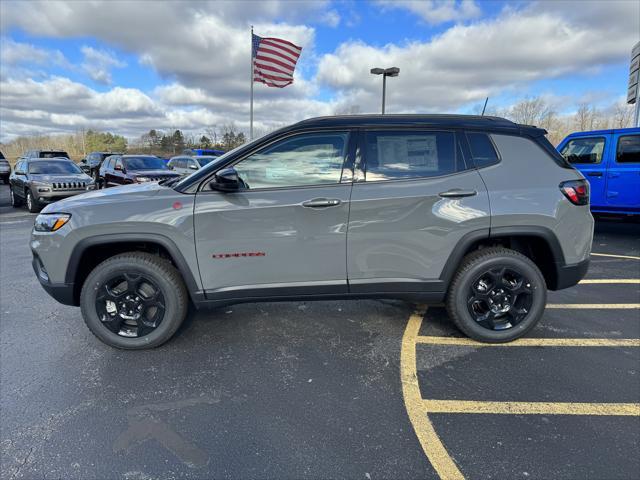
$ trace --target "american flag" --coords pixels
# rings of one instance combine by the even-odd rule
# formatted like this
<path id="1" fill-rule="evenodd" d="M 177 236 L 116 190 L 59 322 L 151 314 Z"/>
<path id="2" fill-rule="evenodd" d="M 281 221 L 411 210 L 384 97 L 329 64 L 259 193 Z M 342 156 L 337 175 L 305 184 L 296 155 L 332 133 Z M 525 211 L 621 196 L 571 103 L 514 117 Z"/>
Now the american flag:
<path id="1" fill-rule="evenodd" d="M 293 82 L 293 74 L 302 49 L 288 41 L 276 38 L 262 37 L 252 34 L 253 81 L 263 83 L 271 87 L 283 88 Z"/>

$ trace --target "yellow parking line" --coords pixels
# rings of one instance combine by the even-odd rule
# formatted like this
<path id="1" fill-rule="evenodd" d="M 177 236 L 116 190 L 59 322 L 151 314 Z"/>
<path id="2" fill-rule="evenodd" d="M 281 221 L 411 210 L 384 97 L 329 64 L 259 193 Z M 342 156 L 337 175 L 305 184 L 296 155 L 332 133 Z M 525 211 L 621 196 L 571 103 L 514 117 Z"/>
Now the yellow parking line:
<path id="1" fill-rule="evenodd" d="M 578 282 L 581 284 L 640 284 L 640 279 L 585 279 Z"/>
<path id="2" fill-rule="evenodd" d="M 610 257 L 615 258 L 631 259 L 636 260 L 640 260 L 640 256 L 620 255 L 611 254 L 597 253 L 591 253 L 592 256 Z"/>
<path id="3" fill-rule="evenodd" d="M 436 432 L 424 408 L 417 377 L 416 362 L 416 342 L 426 307 L 419 305 L 409 319 L 402 340 L 400 363 L 400 369 L 403 397 L 408 416 L 424 452 L 441 479 L 445 480 L 454 479 L 465 479 L 453 460 L 450 456 Z"/>
<path id="4" fill-rule="evenodd" d="M 592 415 L 615 416 L 640 416 L 640 403 L 586 403 L 534 402 L 502 402 L 480 401 L 440 400 L 423 400 L 423 407 L 430 413 L 486 414 L 547 415 Z"/>
<path id="5" fill-rule="evenodd" d="M 451 337 L 425 336 L 417 336 L 415 341 L 419 344 L 440 345 L 449 345 L 479 347 L 640 347 L 640 339 L 619 339 L 597 338 L 523 338 L 507 343 L 492 344 L 478 342 L 469 338 Z"/>
<path id="6" fill-rule="evenodd" d="M 620 304 L 547 304 L 545 308 L 554 309 L 640 309 L 640 303 L 624 303 Z"/>

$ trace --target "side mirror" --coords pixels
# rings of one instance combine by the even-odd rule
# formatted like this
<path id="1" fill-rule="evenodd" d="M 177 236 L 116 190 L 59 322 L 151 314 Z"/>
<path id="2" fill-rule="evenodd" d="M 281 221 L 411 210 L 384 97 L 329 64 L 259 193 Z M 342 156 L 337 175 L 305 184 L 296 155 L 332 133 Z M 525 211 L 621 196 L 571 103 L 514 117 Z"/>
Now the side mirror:
<path id="1" fill-rule="evenodd" d="M 194 170 L 198 170 L 198 167 L 194 164 L 190 164 L 189 167 L 189 169 Z"/>
<path id="2" fill-rule="evenodd" d="M 121 165 L 115 165 L 113 170 L 120 171 L 124 172 L 123 166 Z"/>
<path id="3" fill-rule="evenodd" d="M 214 180 L 209 183 L 209 185 L 212 190 L 216 190 L 224 192 L 231 192 L 239 190 L 241 187 L 241 181 L 235 168 L 231 167 L 227 167 L 219 171 L 215 174 Z"/>

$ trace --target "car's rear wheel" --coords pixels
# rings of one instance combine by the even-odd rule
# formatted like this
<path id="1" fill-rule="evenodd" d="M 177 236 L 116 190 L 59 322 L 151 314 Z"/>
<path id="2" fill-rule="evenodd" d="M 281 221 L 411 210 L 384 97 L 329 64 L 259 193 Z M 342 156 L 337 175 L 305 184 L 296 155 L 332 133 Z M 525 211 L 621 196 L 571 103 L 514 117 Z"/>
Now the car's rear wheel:
<path id="1" fill-rule="evenodd" d="M 33 213 L 37 213 L 40 209 L 40 207 L 37 201 L 33 196 L 33 195 L 30 190 L 26 190 L 26 205 L 29 212 Z"/>
<path id="2" fill-rule="evenodd" d="M 123 349 L 141 349 L 157 347 L 171 338 L 184 320 L 188 305 L 188 296 L 181 275 L 169 261 L 152 254 L 140 252 L 132 252 L 114 256 L 101 263 L 89 274 L 82 288 L 80 299 L 81 309 L 85 322 L 95 336 L 110 346 Z"/>
<path id="3" fill-rule="evenodd" d="M 481 342 L 496 343 L 509 342 L 524 335 L 536 325 L 544 312 L 546 301 L 546 284 L 543 276 L 538 267 L 527 257 L 513 250 L 500 247 L 491 247 L 474 252 L 465 257 L 450 286 L 446 303 L 447 310 L 455 325 L 468 336 Z"/>
<path id="4" fill-rule="evenodd" d="M 10 199 L 12 207 L 17 208 L 21 206 L 22 202 L 15 194 L 13 188 L 10 187 Z"/>

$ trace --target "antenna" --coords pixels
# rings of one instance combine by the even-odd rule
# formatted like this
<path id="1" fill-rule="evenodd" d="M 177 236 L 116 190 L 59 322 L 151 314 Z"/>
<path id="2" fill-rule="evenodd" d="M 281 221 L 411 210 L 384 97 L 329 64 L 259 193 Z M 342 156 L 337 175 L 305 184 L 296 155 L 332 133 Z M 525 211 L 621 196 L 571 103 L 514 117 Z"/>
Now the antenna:
<path id="1" fill-rule="evenodd" d="M 489 97 L 486 97 L 482 111 L 481 116 L 484 116 Z"/>

